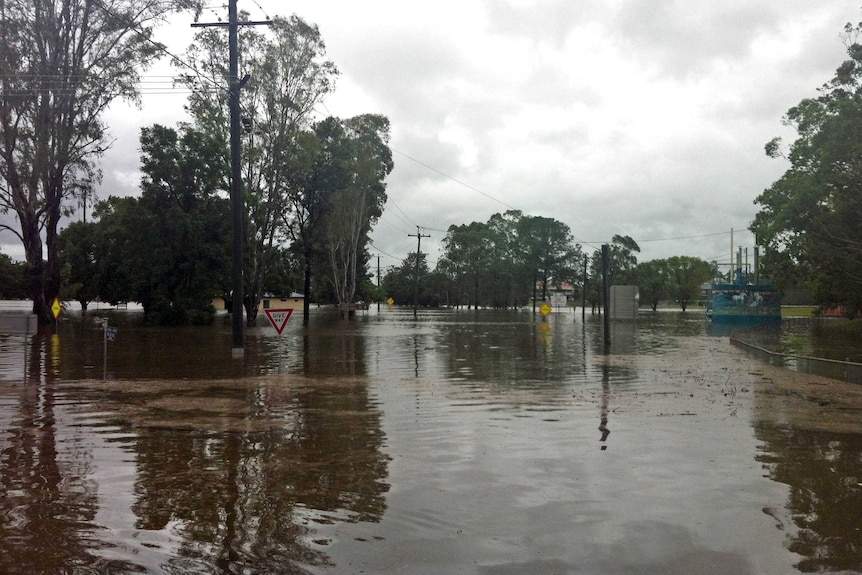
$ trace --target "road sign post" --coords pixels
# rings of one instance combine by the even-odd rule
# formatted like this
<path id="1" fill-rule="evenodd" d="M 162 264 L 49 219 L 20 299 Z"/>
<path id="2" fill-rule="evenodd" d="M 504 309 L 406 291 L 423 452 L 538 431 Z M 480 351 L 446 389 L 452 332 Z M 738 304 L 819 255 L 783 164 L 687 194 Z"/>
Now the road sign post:
<path id="1" fill-rule="evenodd" d="M 281 337 L 284 329 L 293 312 L 293 308 L 286 308 L 284 309 L 266 309 L 265 313 L 271 324 L 278 334 L 278 347 L 279 369 L 279 373 L 281 373 L 282 347 L 282 338 Z"/>
<path id="2" fill-rule="evenodd" d="M 55 333 L 58 327 L 58 319 L 60 314 L 62 310 L 62 306 L 60 301 L 58 297 L 55 297 L 52 303 L 51 308 L 52 314 L 55 321 Z"/>
<path id="3" fill-rule="evenodd" d="M 103 330 L 103 380 L 107 380 L 107 371 L 108 343 L 110 341 L 112 342 L 116 341 L 118 329 L 114 327 L 109 327 L 108 322 L 108 318 L 103 318 L 102 322 Z"/>

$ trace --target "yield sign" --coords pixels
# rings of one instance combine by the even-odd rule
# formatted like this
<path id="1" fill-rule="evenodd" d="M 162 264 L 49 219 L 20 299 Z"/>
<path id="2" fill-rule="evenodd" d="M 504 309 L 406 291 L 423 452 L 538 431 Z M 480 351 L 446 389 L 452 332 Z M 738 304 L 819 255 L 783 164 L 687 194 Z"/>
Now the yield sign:
<path id="1" fill-rule="evenodd" d="M 266 309 L 265 312 L 270 322 L 280 336 L 281 335 L 293 311 L 293 308 L 288 308 L 284 309 Z"/>

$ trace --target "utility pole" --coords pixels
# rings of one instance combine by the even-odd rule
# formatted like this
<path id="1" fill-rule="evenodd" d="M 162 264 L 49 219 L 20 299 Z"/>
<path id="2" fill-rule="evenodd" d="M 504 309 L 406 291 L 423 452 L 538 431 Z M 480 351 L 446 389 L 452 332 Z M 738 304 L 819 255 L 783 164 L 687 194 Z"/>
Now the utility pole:
<path id="1" fill-rule="evenodd" d="M 380 257 L 378 254 L 377 259 L 377 280 L 378 292 L 377 311 L 380 312 L 380 301 L 382 294 L 380 291 L 381 283 L 380 261 Z"/>
<path id="2" fill-rule="evenodd" d="M 609 245 L 605 244 L 601 245 L 603 284 L 603 308 L 604 316 L 603 320 L 605 353 L 608 353 L 611 345 L 611 338 L 610 317 L 609 313 L 610 309 L 610 285 L 609 278 L 610 258 Z"/>
<path id="3" fill-rule="evenodd" d="M 191 27 L 227 27 L 229 35 L 229 103 L 230 125 L 231 175 L 231 188 L 230 193 L 232 217 L 232 317 L 233 357 L 240 358 L 244 356 L 244 329 L 243 306 L 244 295 L 243 274 L 243 249 L 244 235 L 243 226 L 244 206 L 242 194 L 241 169 L 240 114 L 240 90 L 249 79 L 247 75 L 240 80 L 238 74 L 239 51 L 238 46 L 238 26 L 243 25 L 269 25 L 272 21 L 238 22 L 237 0 L 228 0 L 229 18 L 227 23 L 194 23 Z"/>
<path id="4" fill-rule="evenodd" d="M 586 296 L 587 284 L 588 278 L 587 274 L 588 272 L 588 256 L 584 253 L 584 268 L 583 277 L 582 300 L 582 322 L 585 322 Z"/>
<path id="5" fill-rule="evenodd" d="M 418 307 L 419 281 L 419 265 L 421 249 L 421 241 L 422 237 L 430 237 L 430 234 L 421 234 L 419 225 L 417 228 L 417 234 L 408 234 L 408 237 L 417 237 L 417 250 L 415 266 L 415 278 L 414 301 L 414 316 L 416 316 Z"/>

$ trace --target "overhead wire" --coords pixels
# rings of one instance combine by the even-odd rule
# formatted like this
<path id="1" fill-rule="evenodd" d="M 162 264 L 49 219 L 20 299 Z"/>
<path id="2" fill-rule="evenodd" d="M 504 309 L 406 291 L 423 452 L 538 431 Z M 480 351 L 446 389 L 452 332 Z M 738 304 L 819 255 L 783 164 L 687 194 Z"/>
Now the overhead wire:
<path id="1" fill-rule="evenodd" d="M 218 91 L 226 91 L 228 87 L 220 85 L 210 78 L 204 76 L 198 69 L 170 51 L 163 45 L 151 39 L 148 35 L 143 33 L 139 26 L 132 26 L 133 30 L 163 53 L 169 56 L 181 67 L 192 71 L 202 83 L 210 84 L 209 88 L 200 89 L 176 86 L 178 78 L 174 76 L 145 76 L 137 83 L 141 94 L 169 94 L 192 93 L 209 90 Z M 395 148 L 390 146 L 392 151 L 480 195 L 512 210 L 518 211 L 514 206 L 429 164 Z M 392 212 L 398 219 L 424 230 L 445 233 L 449 231 L 417 225 L 395 201 L 389 198 L 392 204 L 404 218 Z M 659 238 L 639 240 L 643 243 L 703 238 L 727 234 L 731 232 L 717 232 L 713 233 L 669 238 Z M 598 249 L 594 244 L 607 243 L 586 241 L 574 236 L 572 237 L 579 243 Z M 96 5 L 108 14 L 117 17 L 99 0 L 93 0 Z M 167 82 L 157 78 L 171 78 L 171 87 L 164 86 Z M 265 11 L 256 0 L 252 0 L 255 4 L 268 19 Z M 328 115 L 332 115 L 325 103 L 321 102 Z M 384 222 L 394 228 L 404 232 L 389 222 Z M 155 85 L 145 87 L 148 83 Z"/>
<path id="2" fill-rule="evenodd" d="M 516 210 L 516 208 L 505 202 L 488 194 L 483 191 L 436 168 L 390 146 L 393 151 L 406 158 L 459 184 L 460 185 L 469 189 L 512 210 Z"/>
<path id="3" fill-rule="evenodd" d="M 395 225 L 387 220 L 381 216 L 378 220 L 381 221 L 386 224 L 400 232 L 407 234 L 410 234 L 409 230 L 406 230 Z"/>
<path id="4" fill-rule="evenodd" d="M 175 63 L 182 67 L 192 71 L 200 81 L 211 84 L 220 91 L 228 92 L 228 87 L 219 85 L 213 80 L 204 76 L 199 70 L 178 56 L 174 54 L 162 44 L 152 39 L 142 30 L 140 25 L 135 25 L 133 22 L 126 20 L 126 24 L 134 31 L 140 35 L 143 39 L 151 44 L 164 54 L 172 58 Z M 121 16 L 113 12 L 104 5 L 101 0 L 92 0 L 95 5 L 100 8 L 107 14 L 112 17 L 123 21 Z"/>

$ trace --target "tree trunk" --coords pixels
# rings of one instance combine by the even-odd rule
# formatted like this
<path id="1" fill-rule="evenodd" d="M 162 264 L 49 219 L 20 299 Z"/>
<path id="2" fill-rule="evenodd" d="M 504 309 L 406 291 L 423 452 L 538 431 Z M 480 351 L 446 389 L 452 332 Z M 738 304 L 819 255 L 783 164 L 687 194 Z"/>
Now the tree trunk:
<path id="1" fill-rule="evenodd" d="M 59 258 L 57 240 L 57 230 L 59 223 L 60 216 L 59 199 L 54 206 L 52 205 L 48 214 L 48 222 L 46 226 L 46 238 L 47 266 L 44 283 L 44 299 L 47 305 L 59 296 L 61 284 Z"/>
<path id="2" fill-rule="evenodd" d="M 29 278 L 28 285 L 30 297 L 32 301 L 32 313 L 36 315 L 40 325 L 47 325 L 53 319 L 45 299 L 44 270 L 43 249 L 38 220 L 36 214 L 27 214 L 19 212 L 19 219 L 21 223 L 22 235 L 28 269 Z"/>

